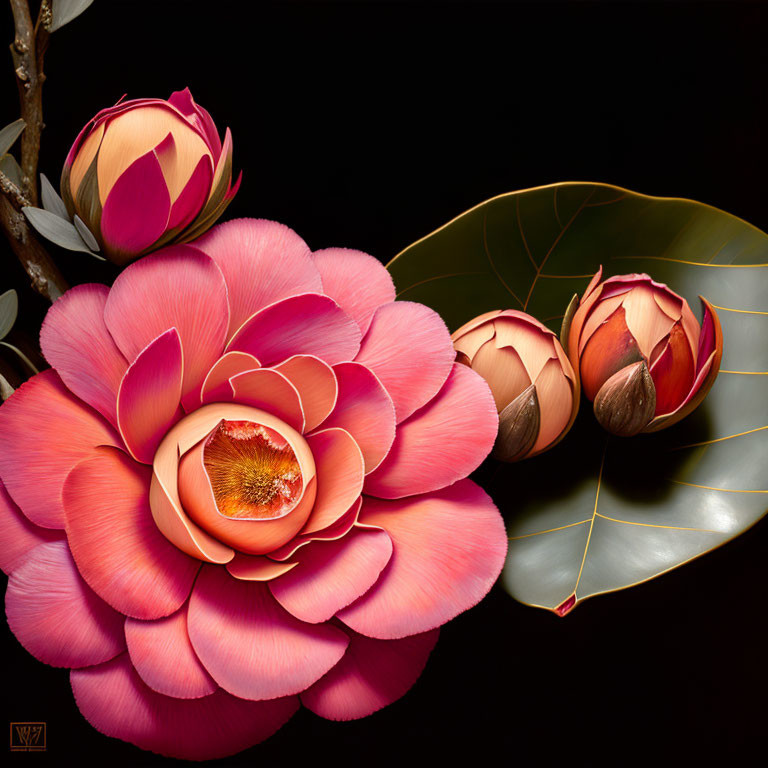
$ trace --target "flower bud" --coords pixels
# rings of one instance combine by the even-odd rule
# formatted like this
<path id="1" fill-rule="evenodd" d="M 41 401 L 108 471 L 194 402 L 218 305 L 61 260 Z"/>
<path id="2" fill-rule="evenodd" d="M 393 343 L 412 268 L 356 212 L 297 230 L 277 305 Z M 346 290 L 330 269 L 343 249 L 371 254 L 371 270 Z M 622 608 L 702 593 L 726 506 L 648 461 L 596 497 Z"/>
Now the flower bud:
<path id="1" fill-rule="evenodd" d="M 93 240 L 107 257 L 120 265 L 167 244 L 190 241 L 204 232 L 217 220 L 236 193 L 241 178 L 232 186 L 232 139 L 228 128 L 223 145 L 209 113 L 194 102 L 189 90 L 172 93 L 168 100 L 148 98 L 123 101 L 98 113 L 79 134 L 66 159 L 61 178 L 61 195 L 70 217 L 78 216 L 93 238 L 79 230 L 86 242 Z"/>
<path id="2" fill-rule="evenodd" d="M 500 426 L 493 456 L 501 461 L 516 461 L 536 455 L 550 448 L 562 439 L 573 423 L 578 407 L 579 385 L 571 365 L 555 334 L 531 316 L 516 310 L 498 310 L 478 316 L 452 334 L 458 362 L 466 364 L 482 376 L 490 386 L 500 417 Z"/>
<path id="3" fill-rule="evenodd" d="M 603 427 L 614 434 L 627 436 L 666 428 L 682 419 L 700 404 L 717 376 L 722 355 L 723 340 L 719 320 L 712 306 L 702 296 L 703 320 L 700 326 L 686 301 L 663 284 L 655 282 L 646 273 L 615 276 L 601 282 L 602 267 L 592 280 L 572 317 L 566 323 L 564 333 L 571 362 L 579 369 L 582 388 L 587 398 L 593 401 L 596 416 Z"/>

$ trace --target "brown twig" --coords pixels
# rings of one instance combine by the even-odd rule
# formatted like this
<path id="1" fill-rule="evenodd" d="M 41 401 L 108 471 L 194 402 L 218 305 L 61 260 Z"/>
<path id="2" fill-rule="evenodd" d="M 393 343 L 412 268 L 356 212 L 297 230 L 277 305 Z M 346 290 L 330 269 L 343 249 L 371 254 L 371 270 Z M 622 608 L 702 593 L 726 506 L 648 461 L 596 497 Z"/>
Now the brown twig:
<path id="1" fill-rule="evenodd" d="M 44 126 L 42 109 L 43 61 L 50 34 L 46 28 L 50 23 L 50 0 L 42 0 L 37 20 L 33 26 L 28 0 L 10 0 L 15 28 L 15 36 L 10 48 L 17 81 L 22 117 L 26 124 L 21 140 L 21 156 L 22 184 L 20 189 L 8 179 L 0 180 L 0 224 L 14 251 L 30 277 L 35 290 L 53 301 L 67 289 L 67 283 L 45 249 L 33 234 L 20 208 L 25 204 L 38 205 L 37 173 L 41 133 Z"/>

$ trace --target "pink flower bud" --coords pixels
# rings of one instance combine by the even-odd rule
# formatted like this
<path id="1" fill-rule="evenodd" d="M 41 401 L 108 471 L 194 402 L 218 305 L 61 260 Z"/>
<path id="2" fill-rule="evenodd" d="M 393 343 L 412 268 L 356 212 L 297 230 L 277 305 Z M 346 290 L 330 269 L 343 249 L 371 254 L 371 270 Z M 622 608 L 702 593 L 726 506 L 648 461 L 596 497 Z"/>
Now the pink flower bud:
<path id="1" fill-rule="evenodd" d="M 500 417 L 500 427 L 493 456 L 504 461 L 516 461 L 536 455 L 550 448 L 562 439 L 573 423 L 578 408 L 579 384 L 571 364 L 555 334 L 530 315 L 514 310 L 497 310 L 479 316 L 463 326 L 452 335 L 459 362 L 469 366 L 483 377 L 491 388 Z"/>
<path id="2" fill-rule="evenodd" d="M 236 193 L 240 178 L 232 185 L 232 139 L 228 128 L 223 144 L 208 112 L 194 102 L 189 89 L 172 93 L 168 100 L 148 98 L 123 101 L 98 113 L 79 134 L 66 159 L 61 178 L 61 194 L 70 216 L 78 215 L 95 238 L 103 253 L 115 263 L 124 264 L 143 254 L 168 244 L 190 241 L 204 232 L 217 220 Z"/>
<path id="3" fill-rule="evenodd" d="M 723 338 L 718 318 L 711 305 L 702 296 L 703 322 L 700 326 L 686 301 L 663 284 L 655 282 L 646 273 L 615 276 L 601 282 L 602 267 L 590 283 L 575 312 L 566 331 L 569 356 L 574 366 L 579 368 L 582 387 L 587 398 L 593 401 L 598 420 L 608 431 L 622 435 L 656 431 L 674 424 L 689 414 L 700 404 L 717 376 L 722 355 Z"/>

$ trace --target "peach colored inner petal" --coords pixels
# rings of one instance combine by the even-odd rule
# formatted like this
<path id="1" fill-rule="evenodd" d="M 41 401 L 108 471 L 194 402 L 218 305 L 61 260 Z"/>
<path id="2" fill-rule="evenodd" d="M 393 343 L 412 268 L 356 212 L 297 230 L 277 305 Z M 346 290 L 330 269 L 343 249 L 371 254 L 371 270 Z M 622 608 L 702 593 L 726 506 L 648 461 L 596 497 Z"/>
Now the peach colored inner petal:
<path id="1" fill-rule="evenodd" d="M 99 148 L 104 133 L 105 123 L 101 123 L 85 140 L 77 153 L 70 172 L 70 189 L 73 200 L 77 197 L 77 193 L 82 180 L 85 175 Z"/>
<path id="2" fill-rule="evenodd" d="M 592 335 L 597 329 L 621 304 L 625 298 L 625 294 L 620 294 L 598 302 L 584 324 L 579 341 L 579 354 L 582 353 L 587 342 Z"/>
<path id="3" fill-rule="evenodd" d="M 571 384 L 565 375 L 558 360 L 552 359 L 546 363 L 535 382 L 538 399 L 540 406 L 540 427 L 538 436 L 531 452 L 535 453 L 546 448 L 560 436 L 570 419 L 573 403 L 573 392 Z"/>
<path id="4" fill-rule="evenodd" d="M 649 285 L 638 285 L 626 294 L 623 303 L 627 326 L 637 342 L 640 350 L 646 358 L 650 356 L 656 344 L 670 332 L 674 322 L 659 306 L 654 299 L 654 291 Z"/>
<path id="5" fill-rule="evenodd" d="M 531 380 L 517 352 L 513 347 L 497 348 L 493 342 L 489 341 L 481 347 L 475 356 L 472 366 L 474 370 L 488 382 L 495 400 L 496 407 L 499 412 L 531 384 Z"/>
<path id="6" fill-rule="evenodd" d="M 488 341 L 494 337 L 495 332 L 493 323 L 487 322 L 459 336 L 454 335 L 454 348 L 468 357 L 471 362 L 479 349 Z"/>
<path id="7" fill-rule="evenodd" d="M 122 174 L 135 160 L 158 146 L 171 133 L 175 146 L 175 153 L 163 153 L 165 157 L 160 159 L 172 203 L 178 198 L 200 159 L 205 155 L 211 156 L 204 139 L 180 117 L 170 110 L 159 106 L 144 106 L 121 113 L 108 123 L 98 160 L 98 180 L 100 200 L 103 205 L 113 185 Z"/>
<path id="8" fill-rule="evenodd" d="M 230 378 L 250 370 L 255 370 L 261 367 L 260 362 L 250 354 L 243 352 L 227 352 L 211 367 L 205 379 L 201 391 L 201 400 L 203 404 L 223 401 L 227 402 L 231 401 L 234 395 L 234 391 L 229 381 Z"/>
<path id="9" fill-rule="evenodd" d="M 203 450 L 203 462 L 211 484 L 217 508 L 226 517 L 238 519 L 272 519 L 285 516 L 295 507 L 303 489 L 302 475 L 296 454 L 288 442 L 274 430 L 249 421 L 222 421 L 206 440 Z"/>
<path id="10" fill-rule="evenodd" d="M 552 340 L 554 336 L 549 332 L 545 332 L 526 322 L 515 318 L 503 317 L 493 321 L 496 332 L 495 342 L 496 348 L 512 347 L 516 350 L 528 373 L 530 381 L 534 381 L 548 360 L 555 356 Z"/>

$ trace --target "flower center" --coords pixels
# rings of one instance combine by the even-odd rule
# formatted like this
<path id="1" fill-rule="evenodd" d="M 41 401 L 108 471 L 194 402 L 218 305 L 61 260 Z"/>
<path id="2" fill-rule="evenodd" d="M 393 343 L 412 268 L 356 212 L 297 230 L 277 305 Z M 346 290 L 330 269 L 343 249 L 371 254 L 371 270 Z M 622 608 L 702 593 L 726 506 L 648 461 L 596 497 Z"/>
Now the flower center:
<path id="1" fill-rule="evenodd" d="M 303 486 L 302 474 L 297 457 L 292 447 L 277 431 L 255 422 L 222 420 L 207 439 L 203 451 L 203 464 L 208 475 L 218 511 L 225 517 L 239 519 L 273 519 L 285 516 L 295 507 L 301 497 Z"/>

